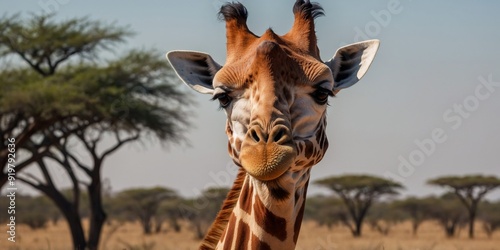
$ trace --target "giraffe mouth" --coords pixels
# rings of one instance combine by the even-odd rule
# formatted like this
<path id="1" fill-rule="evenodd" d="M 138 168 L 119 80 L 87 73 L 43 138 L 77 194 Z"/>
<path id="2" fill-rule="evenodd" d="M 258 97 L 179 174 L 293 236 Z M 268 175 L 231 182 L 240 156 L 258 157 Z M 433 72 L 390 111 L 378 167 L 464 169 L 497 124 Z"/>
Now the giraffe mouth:
<path id="1" fill-rule="evenodd" d="M 242 146 L 240 157 L 240 161 L 242 166 L 246 171 L 248 173 L 255 178 L 262 181 L 268 181 L 277 179 L 287 171 L 292 165 L 297 154 L 295 148 L 291 145 L 282 145 L 275 143 L 260 143 L 256 145 Z"/>

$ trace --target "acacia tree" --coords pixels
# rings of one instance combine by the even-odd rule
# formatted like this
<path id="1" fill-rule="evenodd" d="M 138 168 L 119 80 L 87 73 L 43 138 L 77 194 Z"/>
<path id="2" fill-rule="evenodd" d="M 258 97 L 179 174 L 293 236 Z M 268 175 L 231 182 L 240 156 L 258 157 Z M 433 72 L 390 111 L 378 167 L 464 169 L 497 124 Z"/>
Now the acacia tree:
<path id="1" fill-rule="evenodd" d="M 161 203 L 158 209 L 158 213 L 155 217 L 155 230 L 154 228 L 155 233 L 160 233 L 162 230 L 162 226 L 165 221 L 168 223 L 170 228 L 175 232 L 181 232 L 181 225 L 179 222 L 180 219 L 182 219 L 179 210 L 178 205 L 182 203 L 183 199 L 182 197 L 175 197 L 177 198 L 167 200 Z"/>
<path id="2" fill-rule="evenodd" d="M 483 230 L 485 231 L 489 238 L 491 238 L 494 232 L 498 230 L 500 230 L 500 201 L 494 202 L 490 202 L 486 201 L 486 202 L 481 203 L 480 207 L 482 212 L 480 215 L 480 219 L 482 220 Z"/>
<path id="3" fill-rule="evenodd" d="M 349 226 L 348 214 L 343 207 L 342 201 L 338 198 L 329 196 L 318 195 L 316 196 L 309 197 L 308 196 L 304 213 L 304 219 L 313 220 L 318 223 L 319 226 L 327 226 L 330 230 L 334 225 L 343 224 Z"/>
<path id="4" fill-rule="evenodd" d="M 469 232 L 468 230 L 469 238 L 474 238 L 474 225 L 477 214 L 478 206 L 480 202 L 486 194 L 495 189 L 500 187 L 500 179 L 494 176 L 472 175 L 467 176 L 449 176 L 441 177 L 429 180 L 427 184 L 443 187 L 454 193 L 460 200 L 467 210 L 468 214 Z"/>
<path id="5" fill-rule="evenodd" d="M 173 74 L 167 62 L 155 51 L 131 51 L 114 60 L 102 60 L 99 53 L 104 49 L 109 49 L 130 35 L 125 29 L 82 18 L 73 19 L 56 23 L 51 16 L 35 16 L 25 22 L 16 16 L 0 19 L 0 26 L 3 31 L 0 35 L 0 49 L 2 57 L 19 58 L 15 65 L 0 71 L 0 129 L 2 138 L 15 138 L 18 151 L 26 157 L 19 157 L 16 169 L 18 173 L 31 164 L 37 165 L 42 177 L 29 174 L 18 174 L 18 179 L 41 191 L 54 201 L 68 222 L 72 236 L 74 249 L 97 249 L 103 224 L 106 218 L 102 202 L 101 171 L 106 158 L 127 143 L 144 138 L 157 138 L 162 142 L 180 142 L 187 123 L 183 115 L 188 104 L 185 94 L 177 90 L 173 84 Z M 87 189 L 90 212 L 90 225 L 86 240 L 80 217 L 80 191 L 82 186 Z M 50 174 L 56 168 L 62 169 L 67 175 L 72 184 L 72 197 L 63 196 Z M 0 144 L 0 163 L 4 170 L 1 174 L 0 184 L 6 183 L 6 145 Z"/>
<path id="6" fill-rule="evenodd" d="M 446 193 L 439 197 L 434 197 L 434 196 L 423 198 L 423 200 L 430 205 L 426 208 L 429 218 L 434 219 L 443 229 L 447 237 L 450 238 L 454 237 L 456 234 L 458 229 L 465 225 L 466 220 L 465 219 L 466 215 L 465 210 L 461 203 L 456 196 L 452 193 Z"/>
<path id="7" fill-rule="evenodd" d="M 403 211 L 410 217 L 412 224 L 412 235 L 416 237 L 418 229 L 422 222 L 429 218 L 429 212 L 430 207 L 436 205 L 429 202 L 429 199 L 413 197 L 408 197 L 408 198 L 401 200 L 394 201 L 392 204 L 394 208 Z"/>
<path id="8" fill-rule="evenodd" d="M 335 176 L 315 181 L 315 184 L 325 187 L 331 190 L 340 197 L 348 211 L 352 222 L 347 224 L 354 237 L 360 237 L 362 232 L 362 224 L 369 209 L 373 204 L 377 200 L 382 196 L 387 195 L 394 195 L 398 194 L 398 190 L 404 187 L 400 184 L 390 180 L 374 176 L 366 175 L 343 175 L 341 176 Z"/>
<path id="9" fill-rule="evenodd" d="M 216 217 L 229 191 L 229 189 L 225 188 L 211 187 L 204 190 L 200 196 L 193 199 L 182 200 L 177 208 L 179 212 L 180 218 L 184 219 L 190 222 L 191 227 L 195 232 L 196 237 L 199 239 L 203 239 L 209 227 Z"/>
<path id="10" fill-rule="evenodd" d="M 375 230 L 383 235 L 387 236 L 390 232 L 393 226 L 407 219 L 406 215 L 403 211 L 395 209 L 392 202 L 382 201 L 384 202 L 377 202 L 373 204 L 368 213 L 366 219 L 373 230 Z"/>
<path id="11" fill-rule="evenodd" d="M 158 216 L 160 205 L 165 201 L 177 198 L 176 192 L 170 189 L 161 187 L 154 187 L 152 188 L 134 188 L 121 191 L 116 197 L 115 206 L 119 206 L 126 211 L 131 214 L 132 217 L 139 220 L 143 228 L 143 232 L 148 235 L 153 232 L 153 219 Z"/>
<path id="12" fill-rule="evenodd" d="M 53 141 L 45 141 L 37 151 L 25 150 L 27 145 L 32 138 L 45 129 L 56 124 L 65 124 L 72 127 L 70 133 L 79 127 L 73 121 L 85 115 L 90 115 L 85 104 L 88 99 L 84 93 L 79 93 L 77 87 L 67 82 L 72 80 L 72 74 L 66 74 L 66 79 L 61 79 L 57 71 L 72 59 L 95 59 L 99 50 L 109 48 L 122 41 L 131 34 L 123 28 L 106 25 L 85 19 L 74 19 L 59 23 L 53 22 L 51 16 L 36 16 L 26 21 L 21 20 L 17 14 L 13 16 L 4 16 L 0 21 L 0 58 L 7 59 L 18 63 L 8 63 L 15 65 L 2 69 L 0 80 L 0 136 L 2 140 L 0 144 L 0 165 L 3 171 L 0 172 L 0 186 L 6 183 L 8 176 L 5 171 L 7 166 L 7 138 L 14 138 L 18 152 L 23 149 L 28 156 L 20 162 L 16 162 L 16 171 L 20 171 L 30 164 L 42 158 Z M 66 137 L 68 133 L 61 133 L 58 137 Z M 91 121 L 87 126 L 99 121 Z"/>

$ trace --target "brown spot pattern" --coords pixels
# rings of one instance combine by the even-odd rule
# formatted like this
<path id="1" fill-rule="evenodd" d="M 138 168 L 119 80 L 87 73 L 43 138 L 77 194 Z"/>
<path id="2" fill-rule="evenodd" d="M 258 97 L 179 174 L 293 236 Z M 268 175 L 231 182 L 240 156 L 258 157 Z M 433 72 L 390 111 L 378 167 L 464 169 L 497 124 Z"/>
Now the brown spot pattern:
<path id="1" fill-rule="evenodd" d="M 256 196 L 254 207 L 254 217 L 257 224 L 263 228 L 266 232 L 282 241 L 286 239 L 287 235 L 286 230 L 286 219 L 278 216 L 273 213 L 267 208 L 265 206 L 262 202 L 259 197 Z"/>
<path id="2" fill-rule="evenodd" d="M 297 243 L 298 238 L 300 231 L 302 221 L 303 217 L 304 210 L 305 204 L 305 198 L 304 201 L 299 211 L 294 224 L 294 234 L 293 239 L 294 243 Z"/>
<path id="3" fill-rule="evenodd" d="M 314 164 L 315 166 L 315 160 L 314 159 L 309 162 L 303 167 L 308 168 L 309 168 L 313 166 Z"/>
<path id="4" fill-rule="evenodd" d="M 221 241 L 226 243 L 224 249 L 230 250 L 233 239 L 234 234 L 232 233 L 224 233 L 222 239 L 221 237 Z M 236 224 L 236 220 L 235 216 L 231 216 L 228 225 L 226 229 L 226 232 L 234 232 L 235 230 Z M 226 236 L 228 237 L 223 237 Z"/>
<path id="5" fill-rule="evenodd" d="M 257 236 L 253 235 L 252 236 L 252 249 L 265 250 L 271 250 L 271 247 L 266 243 L 260 240 Z"/>
<path id="6" fill-rule="evenodd" d="M 310 141 L 306 140 L 305 143 L 305 151 L 304 153 L 306 158 L 308 159 L 312 156 L 314 148 L 314 144 Z"/>
<path id="7" fill-rule="evenodd" d="M 288 198 L 290 194 L 288 191 L 278 186 L 277 187 L 273 187 L 269 188 L 270 193 L 273 198 L 279 201 L 283 200 L 288 199 Z"/>
<path id="8" fill-rule="evenodd" d="M 249 214 L 251 214 L 252 196 L 252 190 L 250 187 L 248 182 L 246 182 L 241 192 L 239 201 L 240 203 L 240 207 L 241 209 Z"/>
<path id="9" fill-rule="evenodd" d="M 236 232 L 237 236 L 235 244 L 235 247 L 231 249 L 245 250 L 248 249 L 248 243 L 250 239 L 250 228 L 248 224 L 243 221 L 240 220 L 238 224 L 238 232 Z"/>
<path id="10" fill-rule="evenodd" d="M 298 152 L 299 153 L 303 152 L 304 148 L 304 142 L 300 142 L 297 144 L 297 148 Z"/>
<path id="11" fill-rule="evenodd" d="M 296 161 L 295 164 L 296 166 L 300 166 L 304 165 L 305 161 L 299 160 L 300 161 Z"/>

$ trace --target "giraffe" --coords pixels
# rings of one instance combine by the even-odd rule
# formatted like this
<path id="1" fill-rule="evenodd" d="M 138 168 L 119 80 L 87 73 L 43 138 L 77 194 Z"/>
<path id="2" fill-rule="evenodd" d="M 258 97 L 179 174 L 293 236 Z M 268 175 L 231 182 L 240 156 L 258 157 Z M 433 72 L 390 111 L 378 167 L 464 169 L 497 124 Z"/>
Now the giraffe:
<path id="1" fill-rule="evenodd" d="M 240 3 L 236 2 L 223 4 L 219 13 L 226 24 L 226 62 L 222 67 L 208 54 L 191 51 L 172 51 L 167 54 L 167 58 L 182 81 L 197 92 L 212 95 L 212 100 L 217 100 L 227 116 L 225 131 L 228 137 L 228 153 L 239 169 L 236 179 L 220 211 L 202 243 L 199 249 L 294 249 L 300 231 L 311 167 L 321 161 L 328 147 L 328 140 L 326 136 L 326 110 L 329 97 L 334 96 L 342 89 L 352 86 L 362 78 L 372 62 L 379 47 L 379 40 L 370 40 L 345 46 L 337 50 L 333 58 L 325 62 L 321 61 L 315 31 L 314 19 L 324 14 L 320 4 L 302 0 L 296 0 L 293 9 L 295 20 L 289 32 L 281 36 L 269 29 L 260 37 L 251 32 L 246 23 L 248 15 L 247 9 Z"/>

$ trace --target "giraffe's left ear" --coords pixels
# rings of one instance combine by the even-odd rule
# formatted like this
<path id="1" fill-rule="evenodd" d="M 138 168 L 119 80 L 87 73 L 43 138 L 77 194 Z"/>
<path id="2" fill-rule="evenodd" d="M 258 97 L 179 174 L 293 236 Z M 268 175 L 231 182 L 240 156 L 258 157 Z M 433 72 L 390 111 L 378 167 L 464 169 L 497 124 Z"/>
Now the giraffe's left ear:
<path id="1" fill-rule="evenodd" d="M 369 40 L 348 45 L 340 48 L 337 51 L 333 58 L 325 63 L 325 64 L 329 66 L 333 74 L 334 82 L 333 91 L 336 93 L 342 89 L 350 87 L 359 81 L 367 71 L 373 60 L 379 47 L 379 40 Z"/>
<path id="2" fill-rule="evenodd" d="M 205 94 L 213 94 L 213 89 L 212 82 L 215 75 L 221 67 L 218 63 L 215 62 L 211 56 L 205 53 L 190 51 L 170 51 L 166 56 L 175 71 L 181 80 L 190 87 L 198 92 Z"/>

